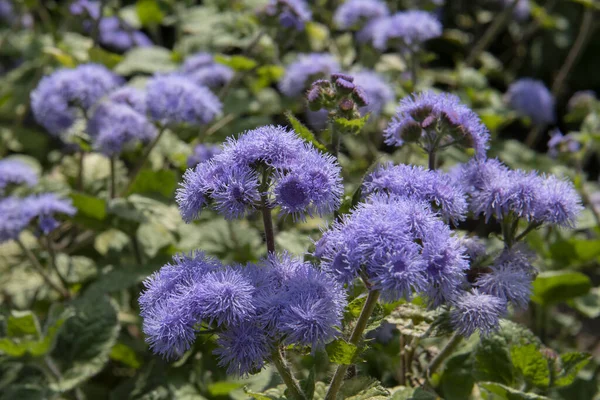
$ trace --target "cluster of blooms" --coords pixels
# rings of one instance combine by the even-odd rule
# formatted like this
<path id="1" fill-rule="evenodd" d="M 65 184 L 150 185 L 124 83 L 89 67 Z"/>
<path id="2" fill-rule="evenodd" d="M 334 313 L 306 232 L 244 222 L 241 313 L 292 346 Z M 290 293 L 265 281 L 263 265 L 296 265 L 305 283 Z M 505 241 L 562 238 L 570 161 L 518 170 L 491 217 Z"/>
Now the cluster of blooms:
<path id="1" fill-rule="evenodd" d="M 221 152 L 221 147 L 216 145 L 200 144 L 194 147 L 193 154 L 188 158 L 187 163 L 188 167 L 192 168 L 201 163 L 209 160 Z"/>
<path id="2" fill-rule="evenodd" d="M 60 69 L 42 79 L 35 90 L 31 94 L 31 106 L 36 120 L 52 134 L 58 136 L 67 132 L 78 117 L 79 112 L 87 113 L 97 102 L 101 98 L 122 84 L 122 80 L 103 66 L 92 64 L 85 64 L 72 69 Z"/>
<path id="3" fill-rule="evenodd" d="M 479 158 L 484 157 L 488 147 L 489 132 L 476 113 L 460 102 L 459 97 L 447 93 L 437 94 L 433 92 L 425 92 L 402 99 L 394 117 L 384 132 L 386 143 L 390 145 L 400 146 L 407 142 L 420 141 L 427 152 L 434 152 L 452 143 L 469 148 L 474 148 Z"/>
<path id="4" fill-rule="evenodd" d="M 383 51 L 390 47 L 416 52 L 421 48 L 422 44 L 428 40 L 441 36 L 442 32 L 442 25 L 433 15 L 427 12 L 418 10 L 411 10 L 396 13 L 390 16 L 378 18 L 371 21 L 363 30 L 359 35 L 359 40 L 372 42 L 373 46 L 377 49 Z"/>
<path id="5" fill-rule="evenodd" d="M 139 47 L 150 46 L 153 44 L 146 34 L 131 27 L 127 23 L 116 16 L 106 17 L 101 16 L 101 1 L 77 0 L 70 5 L 70 11 L 72 15 L 82 16 L 89 19 L 84 21 L 84 28 L 88 31 L 93 31 L 98 18 L 101 18 L 98 24 L 98 34 L 99 42 L 106 47 L 118 51 L 123 52 L 134 47 Z"/>
<path id="6" fill-rule="evenodd" d="M 278 23 L 285 28 L 292 29 L 299 31 L 303 31 L 305 27 L 306 23 L 310 21 L 312 17 L 312 13 L 309 6 L 305 0 L 270 0 L 263 10 L 264 15 L 278 19 Z"/>
<path id="7" fill-rule="evenodd" d="M 571 133 L 564 135 L 557 129 L 551 132 L 551 137 L 547 144 L 548 146 L 548 154 L 552 157 L 557 157 L 561 153 L 575 153 L 581 148 L 581 144 L 573 133 Z"/>
<path id="8" fill-rule="evenodd" d="M 534 125 L 543 126 L 554 123 L 555 119 L 555 101 L 553 96 L 543 83 L 540 81 L 528 78 L 523 78 L 516 81 L 510 85 L 506 93 L 506 100 L 509 106 L 521 115 L 530 118 Z"/>
<path id="9" fill-rule="evenodd" d="M 228 373 L 242 376 L 259 371 L 280 343 L 288 345 L 310 346 L 314 351 L 338 336 L 346 300 L 345 290 L 332 277 L 309 264 L 285 254 L 279 257 L 273 254 L 256 265 L 236 266 L 224 266 L 200 253 L 190 256 L 175 256 L 173 264 L 168 264 L 145 281 L 146 290 L 139 299 L 144 331 L 153 351 L 168 358 L 180 357 L 195 342 L 196 328 L 204 324 L 219 331 L 218 348 L 213 352 L 219 357 L 220 365 L 227 367 Z"/>
<path id="10" fill-rule="evenodd" d="M 379 167 L 372 173 L 365 177 L 363 187 L 363 194 L 368 196 L 374 193 L 383 193 L 429 203 L 446 221 L 458 222 L 465 219 L 468 208 L 465 189 L 452 175 L 436 170 L 427 170 L 420 166 L 404 165 L 395 166 L 391 164 Z"/>
<path id="11" fill-rule="evenodd" d="M 37 175 L 31 167 L 22 161 L 14 159 L 5 159 L 0 161 L 0 195 L 3 195 L 10 185 L 19 185 L 23 184 L 27 186 L 32 187 L 36 185 L 38 181 Z"/>
<path id="12" fill-rule="evenodd" d="M 462 168 L 463 185 L 468 189 L 470 208 L 475 215 L 483 215 L 487 221 L 493 216 L 500 221 L 511 216 L 523 219 L 536 225 L 549 224 L 565 227 L 574 227 L 578 214 L 582 210 L 581 201 L 572 183 L 558 178 L 552 175 L 539 175 L 535 172 L 527 172 L 520 170 L 511 170 L 498 161 L 493 159 L 486 160 L 474 160 Z"/>
<path id="13" fill-rule="evenodd" d="M 386 3 L 379 0 L 348 0 L 339 6 L 334 15 L 334 21 L 337 26 L 342 29 L 361 28 L 370 21 L 379 18 L 387 16 L 389 11 Z"/>
<path id="14" fill-rule="evenodd" d="M 321 79 L 313 82 L 310 89 L 307 93 L 307 99 L 310 110 L 316 111 L 324 108 L 333 112 L 338 116 L 351 119 L 357 117 L 359 113 L 358 108 L 368 106 L 368 101 L 362 88 L 354 83 L 354 77 L 346 74 L 338 73 L 333 73 L 330 80 Z"/>
<path id="15" fill-rule="evenodd" d="M 180 69 L 180 73 L 191 80 L 198 85 L 208 87 L 212 89 L 221 87 L 227 84 L 234 76 L 234 71 L 229 67 L 215 62 L 213 56 L 208 53 L 197 53 L 187 58 Z"/>
<path id="16" fill-rule="evenodd" d="M 310 83 L 318 79 L 323 79 L 328 78 L 331 74 L 340 70 L 341 68 L 335 57 L 327 53 L 312 53 L 300 55 L 297 60 L 288 66 L 284 75 L 279 84 L 279 90 L 285 95 L 289 97 L 297 96 L 303 93 Z"/>
<path id="17" fill-rule="evenodd" d="M 279 206 L 283 214 L 290 214 L 295 218 L 303 218 L 316 212 L 320 215 L 331 212 L 339 206 L 343 191 L 338 163 L 330 156 L 324 155 L 298 138 L 295 132 L 274 126 L 265 126 L 244 133 L 237 140 L 231 139 L 225 144 L 221 153 L 185 172 L 183 186 L 178 190 L 176 198 L 184 220 L 189 222 L 198 216 L 204 207 L 211 205 L 228 219 L 240 217 L 262 206 L 272 207 Z M 258 180 L 262 173 L 263 181 Z"/>

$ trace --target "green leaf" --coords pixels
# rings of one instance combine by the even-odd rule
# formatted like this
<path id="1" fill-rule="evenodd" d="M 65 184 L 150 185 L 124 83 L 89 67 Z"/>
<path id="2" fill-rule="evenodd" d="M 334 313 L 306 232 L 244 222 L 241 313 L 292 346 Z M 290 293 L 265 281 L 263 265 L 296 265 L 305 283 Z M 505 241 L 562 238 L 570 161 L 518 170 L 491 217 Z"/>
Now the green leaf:
<path id="1" fill-rule="evenodd" d="M 316 369 L 314 365 L 310 368 L 309 376 L 305 379 L 300 382 L 300 384 L 302 391 L 306 396 L 307 398 L 312 399 L 314 395 L 315 391 L 315 379 Z"/>
<path id="2" fill-rule="evenodd" d="M 152 74 L 157 73 L 168 72 L 177 69 L 177 64 L 173 61 L 171 52 L 163 47 L 153 46 L 149 47 L 136 47 L 126 53 L 122 61 L 115 67 L 114 71 L 121 75 L 127 76 L 139 73 Z"/>
<path id="3" fill-rule="evenodd" d="M 110 229 L 103 232 L 96 236 L 94 243 L 94 248 L 103 256 L 105 256 L 111 252 L 119 253 L 129 244 L 130 240 L 128 236 L 123 232 L 116 229 Z"/>
<path id="4" fill-rule="evenodd" d="M 304 125 L 289 111 L 284 114 L 292 126 L 293 129 L 296 133 L 300 137 L 307 142 L 313 144 L 317 148 L 324 151 L 327 151 L 326 147 L 318 141 L 313 133 Z"/>
<path id="5" fill-rule="evenodd" d="M 215 62 L 228 66 L 236 71 L 247 71 L 251 70 L 259 64 L 255 60 L 241 55 L 227 56 L 218 54 L 214 56 Z"/>
<path id="6" fill-rule="evenodd" d="M 503 337 L 499 335 L 491 335 L 488 337 L 482 337 L 480 342 L 475 350 L 475 354 L 474 375 L 477 380 L 482 381 L 493 381 L 506 384 L 510 384 L 513 382 L 514 370 L 510 357 L 507 340 Z"/>
<path id="7" fill-rule="evenodd" d="M 538 304 L 547 305 L 563 302 L 588 293 L 592 286 L 590 279 L 584 274 L 579 272 L 563 271 L 547 271 L 539 274 L 533 284 L 533 289 L 532 300 Z"/>
<path id="8" fill-rule="evenodd" d="M 345 118 L 338 118 L 334 120 L 334 127 L 343 134 L 356 134 L 360 133 L 362 129 L 367 122 L 370 116 L 370 113 L 360 118 L 350 120 Z"/>
<path id="9" fill-rule="evenodd" d="M 591 359 L 591 355 L 586 353 L 570 352 L 561 355 L 560 359 L 562 368 L 555 381 L 554 380 L 554 385 L 558 387 L 568 386 L 568 385 L 572 384 L 581 369 L 586 366 Z"/>
<path id="10" fill-rule="evenodd" d="M 537 387 L 544 388 L 548 386 L 550 381 L 550 372 L 547 359 L 543 355 L 535 344 L 530 344 L 523 346 L 513 346 L 510 350 L 511 358 L 514 366 L 524 377 L 530 383 Z"/>
<path id="11" fill-rule="evenodd" d="M 137 0 L 136 5 L 136 9 L 139 20 L 142 25 L 146 27 L 148 26 L 157 25 L 161 23 L 164 17 L 164 14 L 160 8 L 158 2 L 155 0 Z"/>
<path id="12" fill-rule="evenodd" d="M 91 279 L 97 275 L 97 270 L 96 265 L 92 259 L 81 256 L 69 256 L 63 253 L 59 253 L 56 258 L 56 265 L 58 270 L 68 283 L 82 283 Z"/>
<path id="13" fill-rule="evenodd" d="M 243 383 L 238 382 L 224 381 L 218 381 L 220 382 L 215 382 L 208 385 L 207 389 L 210 395 L 215 397 L 222 396 L 227 396 L 231 392 L 243 386 Z"/>
<path id="14" fill-rule="evenodd" d="M 147 194 L 156 193 L 161 195 L 166 198 L 171 199 L 177 186 L 177 177 L 175 172 L 171 170 L 165 169 L 154 171 L 150 169 L 143 169 L 137 176 L 127 194 L 136 193 L 142 193 Z"/>
<path id="15" fill-rule="evenodd" d="M 62 377 L 57 381 L 50 384 L 51 389 L 61 392 L 70 391 L 101 371 L 104 366 L 108 361 L 112 348 L 116 343 L 120 327 L 118 322 L 116 305 L 105 295 L 93 296 L 88 295 L 80 298 L 73 303 L 75 315 L 68 320 L 58 336 L 57 343 L 52 355 L 62 373 Z"/>
<path id="16" fill-rule="evenodd" d="M 40 333 L 39 323 L 36 316 L 30 311 L 12 311 L 7 320 L 7 333 L 9 337 L 16 338 L 33 335 L 39 337 Z"/>
<path id="17" fill-rule="evenodd" d="M 571 302 L 569 304 L 586 317 L 592 319 L 596 318 L 600 316 L 600 287 L 595 287 L 588 294 L 576 298 Z"/>
<path id="18" fill-rule="evenodd" d="M 352 364 L 357 353 L 357 348 L 354 344 L 348 343 L 344 339 L 339 339 L 330 343 L 326 346 L 326 350 L 330 361 L 337 364 L 349 365 Z"/>
<path id="19" fill-rule="evenodd" d="M 459 354 L 452 357 L 447 361 L 441 377 L 439 386 L 443 395 L 446 400 L 457 400 L 468 399 L 473 389 L 476 380 L 473 377 L 473 360 L 470 353 L 466 353 L 464 354 Z"/>
<path id="20" fill-rule="evenodd" d="M 347 400 L 381 400 L 389 398 L 389 393 L 381 384 L 378 380 L 363 376 L 345 380 L 343 385 L 339 393 L 340 397 Z"/>
<path id="21" fill-rule="evenodd" d="M 88 195 L 80 193 L 72 193 L 70 197 L 73 201 L 73 205 L 77 208 L 78 211 L 77 216 L 82 216 L 90 218 L 97 220 L 104 220 L 106 217 L 106 201 L 102 199 Z"/>
<path id="22" fill-rule="evenodd" d="M 130 367 L 135 369 L 139 369 L 142 365 L 142 361 L 135 352 L 135 351 L 128 346 L 122 343 L 116 343 L 112 348 L 110 352 L 110 359 L 120 362 Z"/>
<path id="23" fill-rule="evenodd" d="M 91 62 L 98 63 L 103 65 L 110 69 L 112 69 L 123 60 L 123 56 L 110 52 L 98 47 L 93 47 L 89 49 L 88 55 Z"/>
<path id="24" fill-rule="evenodd" d="M 478 386 L 483 389 L 482 396 L 483 394 L 483 399 L 496 400 L 543 400 L 548 398 L 532 393 L 525 393 L 518 390 L 505 385 L 493 382 L 483 382 L 478 384 Z"/>
<path id="25" fill-rule="evenodd" d="M 150 275 L 162 266 L 158 264 L 145 264 L 142 266 L 122 266 L 116 267 L 100 275 L 93 283 L 89 285 L 85 291 L 85 296 L 89 296 L 91 297 L 114 292 L 129 288 L 141 282 Z"/>

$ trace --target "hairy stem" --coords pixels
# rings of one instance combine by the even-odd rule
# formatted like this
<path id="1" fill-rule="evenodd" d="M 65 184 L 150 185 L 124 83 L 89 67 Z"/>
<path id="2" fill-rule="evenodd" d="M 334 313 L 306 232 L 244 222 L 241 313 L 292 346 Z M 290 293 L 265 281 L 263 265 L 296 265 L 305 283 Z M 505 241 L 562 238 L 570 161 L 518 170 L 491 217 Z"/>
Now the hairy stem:
<path id="1" fill-rule="evenodd" d="M 463 338 L 460 334 L 454 332 L 454 334 L 438 354 L 434 358 L 429 365 L 427 369 L 427 376 L 430 377 L 439 367 L 451 354 L 455 349 L 459 345 Z"/>
<path id="2" fill-rule="evenodd" d="M 380 294 L 380 290 L 370 290 L 360 315 L 352 332 L 349 342 L 354 345 L 358 345 L 361 340 L 369 319 L 373 312 Z M 339 365 L 336 370 L 328 391 L 324 400 L 335 400 L 342 385 L 345 376 L 349 366 L 347 365 Z"/>
<path id="3" fill-rule="evenodd" d="M 430 170 L 435 170 L 436 168 L 436 152 L 437 151 L 433 150 L 429 152 L 429 163 L 428 165 Z"/>
<path id="4" fill-rule="evenodd" d="M 481 38 L 475 45 L 467 58 L 465 63 L 467 67 L 472 66 L 479 57 L 490 45 L 506 25 L 509 21 L 514 9 L 517 5 L 519 0 L 513 0 L 510 6 L 506 7 L 502 12 L 492 23 Z"/>
<path id="5" fill-rule="evenodd" d="M 272 361 L 279 373 L 282 379 L 286 385 L 289 391 L 292 398 L 298 400 L 306 400 L 306 396 L 302 391 L 297 381 L 294 377 L 289 367 L 284 359 L 279 346 L 272 353 Z"/>
<path id="6" fill-rule="evenodd" d="M 583 17 L 578 35 L 554 81 L 552 88 L 552 93 L 555 97 L 559 96 L 566 80 L 572 69 L 579 59 L 583 51 L 587 45 L 593 33 L 594 13 L 594 7 L 586 7 Z"/>
<path id="7" fill-rule="evenodd" d="M 40 275 L 48 285 L 58 292 L 61 296 L 65 298 L 69 298 L 70 296 L 69 292 L 64 288 L 54 282 L 32 252 L 27 248 L 21 240 L 17 238 L 16 241 L 19 246 L 30 262 L 34 268 Z"/>
<path id="8" fill-rule="evenodd" d="M 148 145 L 142 157 L 133 169 L 130 177 L 129 182 L 124 190 L 120 194 L 120 196 L 125 196 L 130 189 L 134 182 L 137 176 L 140 172 L 147 160 L 151 152 L 157 144 L 165 131 L 165 127 L 161 127 L 158 134 L 154 140 Z"/>

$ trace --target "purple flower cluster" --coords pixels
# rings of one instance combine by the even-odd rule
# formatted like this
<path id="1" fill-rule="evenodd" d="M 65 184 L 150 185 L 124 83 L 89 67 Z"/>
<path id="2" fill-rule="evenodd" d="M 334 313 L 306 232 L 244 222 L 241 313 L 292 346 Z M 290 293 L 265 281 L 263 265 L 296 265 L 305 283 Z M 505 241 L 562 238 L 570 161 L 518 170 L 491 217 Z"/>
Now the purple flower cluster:
<path id="1" fill-rule="evenodd" d="M 334 15 L 334 21 L 337 26 L 342 29 L 348 29 L 361 26 L 369 21 L 386 16 L 390 13 L 385 2 L 378 0 L 349 0 L 346 1 L 338 7 Z"/>
<path id="2" fill-rule="evenodd" d="M 483 215 L 487 221 L 493 216 L 500 221 L 510 215 L 538 224 L 549 224 L 567 227 L 574 227 L 578 215 L 582 209 L 581 200 L 571 182 L 560 179 L 552 175 L 539 175 L 535 172 L 527 172 L 520 170 L 511 170 L 497 160 L 492 159 L 484 161 L 473 160 L 463 168 L 462 175 L 463 183 L 467 188 L 470 199 L 470 207 L 472 212 L 477 215 Z"/>
<path id="3" fill-rule="evenodd" d="M 183 218 L 188 222 L 196 218 L 205 206 L 209 205 L 229 219 L 236 218 L 253 211 L 261 205 L 261 195 L 268 207 L 280 206 L 282 214 L 289 214 L 302 219 L 315 212 L 320 215 L 331 212 L 339 206 L 343 191 L 340 175 L 340 168 L 334 158 L 321 153 L 303 141 L 293 132 L 277 126 L 265 126 L 244 133 L 237 139 L 230 139 L 225 144 L 221 153 L 189 170 L 184 175 L 184 180 L 177 192 L 176 198 Z M 262 173 L 262 180 L 258 179 Z"/>
<path id="4" fill-rule="evenodd" d="M 511 84 L 506 93 L 506 99 L 511 109 L 523 116 L 530 118 L 534 125 L 543 126 L 554 123 L 555 119 L 555 100 L 553 96 L 546 86 L 540 81 L 528 78 L 522 78 Z"/>
<path id="5" fill-rule="evenodd" d="M 312 17 L 312 13 L 309 6 L 305 0 L 270 0 L 269 4 L 265 7 L 264 12 L 268 17 L 277 17 L 281 26 L 299 31 L 303 31 L 305 27 L 306 23 L 310 21 Z"/>
<path id="6" fill-rule="evenodd" d="M 298 96 L 307 88 L 309 84 L 318 79 L 328 78 L 333 73 L 340 70 L 340 66 L 337 60 L 331 54 L 323 53 L 312 53 L 299 55 L 298 59 L 287 67 L 285 74 L 279 84 L 279 90 L 285 95 L 289 97 Z"/>
<path id="7" fill-rule="evenodd" d="M 234 77 L 234 71 L 227 66 L 215 62 L 213 56 L 208 53 L 198 53 L 187 58 L 180 70 L 181 74 L 191 80 L 198 85 L 208 87 L 212 89 L 224 86 Z"/>
<path id="8" fill-rule="evenodd" d="M 580 143 L 575 136 L 571 133 L 564 135 L 559 131 L 561 130 L 556 129 L 550 133 L 551 137 L 547 144 L 548 146 L 548 155 L 554 158 L 558 156 L 562 153 L 574 153 L 578 151 L 581 147 Z"/>
<path id="9" fill-rule="evenodd" d="M 209 160 L 221 152 L 221 147 L 216 145 L 206 144 L 200 144 L 194 147 L 193 154 L 188 158 L 187 163 L 188 167 L 192 168 L 201 163 Z"/>
<path id="10" fill-rule="evenodd" d="M 378 193 L 391 195 L 428 203 L 447 221 L 457 222 L 465 219 L 468 208 L 465 189 L 451 175 L 437 170 L 431 171 L 419 166 L 406 165 L 404 164 L 395 166 L 390 163 L 379 167 L 373 172 L 365 177 L 363 187 L 363 193 L 367 195 Z"/>
<path id="11" fill-rule="evenodd" d="M 55 218 L 56 214 L 62 214 L 71 216 L 75 214 L 76 210 L 72 205 L 70 200 L 60 198 L 56 195 L 52 193 L 44 193 L 46 194 L 35 195 L 24 198 L 8 197 L 0 200 L 0 244 L 7 241 L 17 239 L 20 233 L 27 228 L 32 221 L 36 220 L 40 231 L 44 234 L 48 234 L 58 226 L 58 222 Z"/>
<path id="12" fill-rule="evenodd" d="M 163 125 L 174 125 L 181 124 L 200 125 L 209 123 L 222 111 L 222 105 L 220 101 L 207 87 L 198 85 L 186 77 L 175 75 L 166 75 L 153 77 L 147 84 L 147 105 L 150 116 L 156 121 Z"/>
<path id="13" fill-rule="evenodd" d="M 146 96 L 144 92 L 130 87 L 123 87 L 111 93 L 106 100 L 96 106 L 92 115 L 88 122 L 88 132 L 91 137 L 96 149 L 109 157 L 121 153 L 125 147 L 138 142 L 147 143 L 156 137 L 157 131 L 155 127 L 146 117 Z"/>
<path id="14" fill-rule="evenodd" d="M 442 32 L 442 25 L 433 15 L 424 11 L 412 10 L 397 13 L 388 17 L 378 18 L 372 21 L 366 28 L 362 35 L 364 39 L 371 40 L 376 49 L 383 51 L 390 47 L 396 47 L 405 50 L 415 51 L 419 50 L 422 44 L 428 40 L 441 36 Z"/>
<path id="15" fill-rule="evenodd" d="M 465 337 L 469 337 L 478 330 L 484 336 L 488 335 L 498 329 L 501 316 L 505 314 L 506 310 L 506 302 L 499 298 L 488 294 L 481 293 L 475 289 L 471 292 L 463 292 L 461 296 L 453 303 L 453 308 L 450 313 L 450 320 L 457 333 Z"/>
<path id="16" fill-rule="evenodd" d="M 122 80 L 103 66 L 92 64 L 85 64 L 72 69 L 60 69 L 42 79 L 35 90 L 31 94 L 31 107 L 36 120 L 52 134 L 57 136 L 64 133 L 71 127 L 78 115 L 78 110 L 86 112 L 101 98 L 121 84 Z"/>
<path id="17" fill-rule="evenodd" d="M 4 194 L 5 190 L 11 185 L 20 185 L 22 184 L 31 187 L 36 186 L 38 179 L 36 172 L 28 165 L 24 162 L 16 159 L 4 159 L 0 161 L 0 195 Z"/>
<path id="18" fill-rule="evenodd" d="M 414 292 L 425 294 L 432 306 L 437 306 L 454 298 L 459 292 L 460 287 L 466 282 L 465 275 L 468 264 L 458 238 L 452 235 L 450 228 L 433 212 L 428 204 L 411 198 L 395 196 L 372 195 L 349 215 L 333 225 L 316 244 L 315 255 L 322 260 L 322 268 L 332 274 L 343 283 L 350 284 L 360 275 L 366 277 L 373 288 L 382 291 L 382 300 L 392 302 L 404 298 L 409 299 Z"/>
<path id="19" fill-rule="evenodd" d="M 145 281 L 146 289 L 140 298 L 141 314 L 144 319 L 143 329 L 153 351 L 168 358 L 180 357 L 194 342 L 197 327 L 204 323 L 212 326 L 219 331 L 218 347 L 215 351 L 221 365 L 227 367 L 228 373 L 243 376 L 261 369 L 279 343 L 294 344 L 318 349 L 338 335 L 346 299 L 345 290 L 333 278 L 301 260 L 284 255 L 279 257 L 271 255 L 257 265 L 237 266 L 224 266 L 200 253 L 190 256 L 175 256 L 173 264 L 168 264 Z"/>
<path id="20" fill-rule="evenodd" d="M 421 141 L 422 146 L 429 152 L 438 150 L 436 146 L 446 146 L 452 143 L 474 149 L 479 159 L 485 157 L 490 137 L 489 131 L 482 122 L 478 115 L 461 102 L 457 96 L 446 93 L 438 94 L 431 92 L 425 92 L 402 99 L 394 117 L 384 132 L 387 145 L 401 146 L 408 141 Z"/>

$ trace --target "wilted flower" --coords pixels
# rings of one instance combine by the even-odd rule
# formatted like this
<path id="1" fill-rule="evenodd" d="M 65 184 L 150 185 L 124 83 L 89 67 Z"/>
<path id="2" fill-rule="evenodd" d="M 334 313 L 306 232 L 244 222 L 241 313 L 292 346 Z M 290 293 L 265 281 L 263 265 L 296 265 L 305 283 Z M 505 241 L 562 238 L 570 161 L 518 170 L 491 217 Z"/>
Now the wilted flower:
<path id="1" fill-rule="evenodd" d="M 528 78 L 522 78 L 511 84 L 506 93 L 506 99 L 510 107 L 521 115 L 530 118 L 534 125 L 544 126 L 555 122 L 555 101 L 553 96 L 543 83 L 540 81 Z"/>

